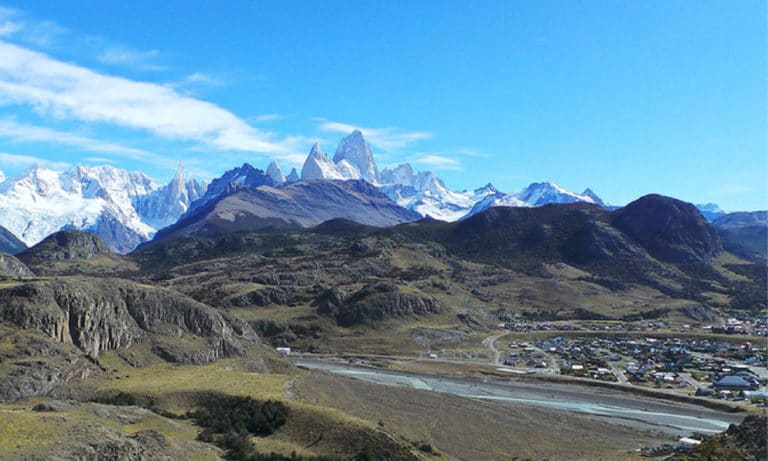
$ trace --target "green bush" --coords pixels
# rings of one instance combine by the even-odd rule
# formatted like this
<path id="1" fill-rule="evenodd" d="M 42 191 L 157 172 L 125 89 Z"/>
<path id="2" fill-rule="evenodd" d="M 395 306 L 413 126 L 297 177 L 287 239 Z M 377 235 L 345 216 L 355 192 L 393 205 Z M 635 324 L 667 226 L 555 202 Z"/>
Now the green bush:
<path id="1" fill-rule="evenodd" d="M 193 419 L 201 426 L 216 434 L 249 435 L 264 436 L 272 434 L 287 421 L 289 410 L 282 402 L 271 400 L 262 402 L 249 397 L 224 396 L 206 399 L 198 410 L 188 414 Z"/>

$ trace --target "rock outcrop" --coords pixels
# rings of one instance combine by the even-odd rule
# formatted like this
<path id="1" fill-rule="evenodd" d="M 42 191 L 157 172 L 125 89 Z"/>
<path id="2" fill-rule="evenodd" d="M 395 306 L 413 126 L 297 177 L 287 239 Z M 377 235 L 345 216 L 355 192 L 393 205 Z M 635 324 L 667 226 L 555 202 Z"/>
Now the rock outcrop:
<path id="1" fill-rule="evenodd" d="M 97 255 L 113 256 L 113 253 L 100 237 L 96 235 L 80 231 L 68 230 L 54 233 L 38 244 L 19 254 L 19 258 L 23 261 L 59 261 L 79 259 L 84 260 L 90 259 Z"/>
<path id="2" fill-rule="evenodd" d="M 336 288 L 325 291 L 317 298 L 313 304 L 317 309 L 317 313 L 321 315 L 334 318 L 338 325 L 348 327 L 358 325 L 374 326 L 377 322 L 391 318 L 405 318 L 428 314 L 438 313 L 444 310 L 442 304 L 435 298 L 413 293 L 401 292 L 395 285 L 384 283 L 367 285 L 358 291 L 349 296 L 343 291 Z"/>
<path id="3" fill-rule="evenodd" d="M 0 277 L 31 277 L 35 275 L 26 265 L 13 256 L 5 253 L 0 253 Z"/>
<path id="4" fill-rule="evenodd" d="M 95 360 L 104 351 L 127 347 L 149 339 L 158 355 L 169 361 L 202 364 L 224 357 L 245 354 L 249 346 L 258 344 L 258 337 L 246 323 L 170 290 L 146 287 L 130 282 L 111 279 L 60 279 L 28 282 L 0 290 L 0 320 L 22 328 L 36 330 L 57 341 L 73 344 Z"/>

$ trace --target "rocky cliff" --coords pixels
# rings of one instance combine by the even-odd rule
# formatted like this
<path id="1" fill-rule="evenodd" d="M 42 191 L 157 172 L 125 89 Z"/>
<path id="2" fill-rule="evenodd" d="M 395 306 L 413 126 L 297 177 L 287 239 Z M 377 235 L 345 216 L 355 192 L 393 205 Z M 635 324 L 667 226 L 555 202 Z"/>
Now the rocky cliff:
<path id="1" fill-rule="evenodd" d="M 222 357 L 245 354 L 249 346 L 258 344 L 258 337 L 247 324 L 175 292 L 159 288 L 152 288 L 121 280 L 109 279 L 62 278 L 55 280 L 32 281 L 0 289 L 0 320 L 22 328 L 38 331 L 57 341 L 74 345 L 96 360 L 102 352 L 127 347 L 146 340 L 150 342 L 154 351 L 166 360 L 183 363 L 208 363 Z"/>
<path id="2" fill-rule="evenodd" d="M 10 254 L 0 253 L 0 277 L 30 277 L 35 275 L 29 268 L 16 258 Z"/>

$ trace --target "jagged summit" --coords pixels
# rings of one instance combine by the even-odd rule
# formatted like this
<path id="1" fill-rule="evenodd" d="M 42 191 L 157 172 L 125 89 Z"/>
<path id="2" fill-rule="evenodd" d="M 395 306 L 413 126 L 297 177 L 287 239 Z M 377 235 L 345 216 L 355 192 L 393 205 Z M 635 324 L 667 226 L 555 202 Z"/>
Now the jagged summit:
<path id="1" fill-rule="evenodd" d="M 159 187 L 142 172 L 131 172 L 108 165 L 98 166 L 76 166 L 62 172 L 54 171 L 38 164 L 16 177 L 0 183 L 0 226 L 5 227 L 27 245 L 35 245 L 47 236 L 61 229 L 76 229 L 96 233 L 115 251 L 128 252 L 144 241 L 150 239 L 157 229 L 176 221 L 190 203 L 205 191 L 205 184 L 192 179 L 185 182 L 183 167 L 179 168 L 173 180 L 167 186 Z"/>
<path id="2" fill-rule="evenodd" d="M 548 182 L 533 183 L 521 191 L 516 197 L 533 206 L 539 206 L 551 203 L 572 203 L 576 202 L 597 203 L 595 199 L 587 195 L 580 195 L 572 192 L 552 182 Z"/>
<path id="3" fill-rule="evenodd" d="M 319 143 L 315 143 L 312 147 L 302 169 L 301 176 L 301 180 L 330 179 L 352 179 L 350 178 L 345 178 L 339 171 L 331 158 L 321 150 Z"/>
<path id="4" fill-rule="evenodd" d="M 286 182 L 286 178 L 282 171 L 278 162 L 273 160 L 267 167 L 266 174 L 272 178 L 276 182 L 274 183 L 280 184 Z"/>
<path id="5" fill-rule="evenodd" d="M 378 184 L 380 181 L 378 169 L 376 164 L 369 144 L 365 139 L 361 131 L 356 129 L 349 135 L 341 140 L 333 157 L 333 161 L 336 165 L 345 160 L 358 171 L 359 177 L 373 184 Z"/>
<path id="6" fill-rule="evenodd" d="M 292 168 L 289 174 L 286 179 L 286 182 L 291 183 L 297 182 L 301 179 L 295 167 L 293 168 Z"/>

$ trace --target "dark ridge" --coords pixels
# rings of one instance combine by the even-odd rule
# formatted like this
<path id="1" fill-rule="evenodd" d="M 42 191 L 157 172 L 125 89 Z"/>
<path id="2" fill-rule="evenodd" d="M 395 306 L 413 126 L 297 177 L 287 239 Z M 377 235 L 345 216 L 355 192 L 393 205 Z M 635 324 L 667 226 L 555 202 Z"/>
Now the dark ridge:
<path id="1" fill-rule="evenodd" d="M 23 251 L 27 248 L 26 244 L 19 239 L 11 232 L 4 227 L 0 226 L 0 252 L 14 255 Z"/>

